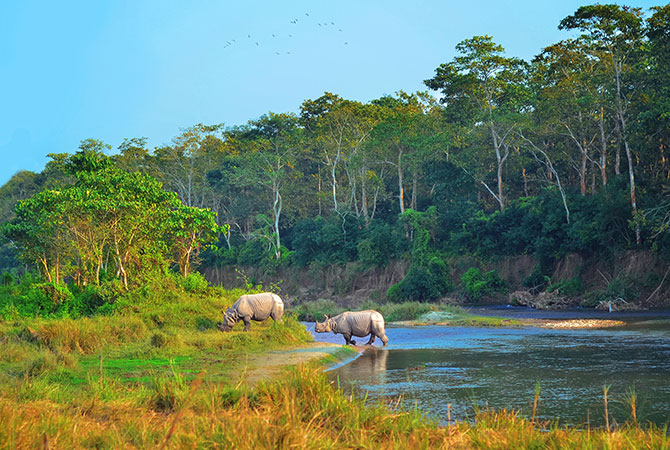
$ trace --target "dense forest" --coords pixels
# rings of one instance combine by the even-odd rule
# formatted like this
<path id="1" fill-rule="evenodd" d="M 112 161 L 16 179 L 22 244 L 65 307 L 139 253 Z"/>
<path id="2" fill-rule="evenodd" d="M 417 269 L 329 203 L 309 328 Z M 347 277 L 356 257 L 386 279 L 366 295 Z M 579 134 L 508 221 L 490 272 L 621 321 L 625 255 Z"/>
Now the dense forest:
<path id="1" fill-rule="evenodd" d="M 108 286 L 125 290 L 140 285 L 157 270 L 178 272 L 188 278 L 196 259 L 201 267 L 259 267 L 271 272 L 281 268 L 313 268 L 354 263 L 359 271 L 381 268 L 394 261 L 407 261 L 405 278 L 385 292 L 388 300 L 436 300 L 455 289 L 471 301 L 504 289 L 505 280 L 486 268 L 486 261 L 530 254 L 537 264 L 522 284 L 537 292 L 559 288 L 569 295 L 585 291 L 579 276 L 561 280 L 551 279 L 558 260 L 575 253 L 586 261 L 612 259 L 629 250 L 647 251 L 662 259 L 670 258 L 670 5 L 649 10 L 612 5 L 583 6 L 558 24 L 568 38 L 545 48 L 529 62 L 510 56 L 489 36 L 475 36 L 458 43 L 455 57 L 426 75 L 426 92 L 399 92 L 363 103 L 331 93 L 303 101 L 297 113 L 268 113 L 241 126 L 197 125 L 185 129 L 169 144 L 150 149 L 145 138 L 128 138 L 114 151 L 103 142 L 88 138 L 71 154 L 48 154 L 51 159 L 41 173 L 19 172 L 0 188 L 0 219 L 3 223 L 0 262 L 3 283 L 13 283 L 22 273 L 34 271 L 56 296 L 61 286 Z M 611 276 L 594 301 L 604 298 L 635 299 L 625 282 Z M 455 278 L 450 264 L 465 256 L 478 263 Z M 654 288 L 661 279 L 641 280 Z"/>

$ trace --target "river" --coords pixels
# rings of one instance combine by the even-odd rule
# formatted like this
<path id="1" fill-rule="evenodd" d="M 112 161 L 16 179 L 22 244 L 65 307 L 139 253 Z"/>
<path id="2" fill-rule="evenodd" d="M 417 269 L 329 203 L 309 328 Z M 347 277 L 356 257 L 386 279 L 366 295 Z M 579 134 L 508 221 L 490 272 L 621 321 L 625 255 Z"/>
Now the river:
<path id="1" fill-rule="evenodd" d="M 602 318 L 623 320 L 627 325 L 604 329 L 547 329 L 531 327 L 510 328 L 455 327 L 443 326 L 404 327 L 386 326 L 390 344 L 385 350 L 377 346 L 364 352 L 360 357 L 329 372 L 329 376 L 348 392 L 367 397 L 368 401 L 392 400 L 402 396 L 405 407 L 416 407 L 446 425 L 449 415 L 452 420 L 471 420 L 476 408 L 514 409 L 529 417 L 538 382 L 541 396 L 536 416 L 542 420 L 558 420 L 562 424 L 600 426 L 604 424 L 603 388 L 607 385 L 610 420 L 622 423 L 630 418 L 631 392 L 636 396 L 638 421 L 662 425 L 670 422 L 670 312 L 612 313 L 584 310 L 554 311 L 536 311 L 523 308 L 485 308 L 470 311 L 475 314 L 520 318 L 565 319 L 578 318 Z M 342 335 L 314 334 L 316 341 L 343 343 Z M 314 324 L 306 324 L 312 333 Z"/>

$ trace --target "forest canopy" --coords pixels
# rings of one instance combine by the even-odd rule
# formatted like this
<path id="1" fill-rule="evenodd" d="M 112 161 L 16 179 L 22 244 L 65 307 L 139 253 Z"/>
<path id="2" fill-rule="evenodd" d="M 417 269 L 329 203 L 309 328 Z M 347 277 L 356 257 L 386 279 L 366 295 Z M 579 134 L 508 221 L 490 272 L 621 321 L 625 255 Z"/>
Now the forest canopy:
<path id="1" fill-rule="evenodd" d="M 456 45 L 456 56 L 425 75 L 428 92 L 400 92 L 362 103 L 329 92 L 301 104 L 298 113 L 268 113 L 241 126 L 197 125 L 184 129 L 171 143 L 150 149 L 145 138 L 126 139 L 110 157 L 107 145 L 89 138 L 76 154 L 54 154 L 42 173 L 19 172 L 0 191 L 0 212 L 5 238 L 0 259 L 4 269 L 16 267 L 16 254 L 49 281 L 74 280 L 78 283 L 99 283 L 102 271 L 127 285 L 141 282 L 150 268 L 165 268 L 172 264 L 187 276 L 198 252 L 204 266 L 316 266 L 357 262 L 363 267 L 380 267 L 402 258 L 411 264 L 406 279 L 388 294 L 399 300 L 421 293 L 422 299 L 440 298 L 458 280 L 449 280 L 448 258 L 468 254 L 481 259 L 526 254 L 538 258 L 537 277 L 547 276 L 550 265 L 569 252 L 601 257 L 627 249 L 647 249 L 666 254 L 670 244 L 670 165 L 667 153 L 670 137 L 670 6 L 657 6 L 648 11 L 617 5 L 584 5 L 558 24 L 570 37 L 544 48 L 530 62 L 510 56 L 491 36 L 473 36 Z"/>

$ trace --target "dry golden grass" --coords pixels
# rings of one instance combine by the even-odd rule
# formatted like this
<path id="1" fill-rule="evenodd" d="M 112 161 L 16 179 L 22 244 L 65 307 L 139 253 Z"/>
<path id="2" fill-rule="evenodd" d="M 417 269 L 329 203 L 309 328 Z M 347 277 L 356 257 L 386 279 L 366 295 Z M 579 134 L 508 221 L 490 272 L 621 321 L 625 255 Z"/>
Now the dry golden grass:
<path id="1" fill-rule="evenodd" d="M 138 386 L 132 388 L 119 384 L 112 386 L 115 399 L 104 401 L 91 391 L 81 397 L 58 402 L 40 399 L 21 401 L 17 395 L 5 395 L 0 398 L 0 438 L 3 448 L 43 448 L 46 442 L 50 448 L 201 448 L 358 448 L 390 449 L 551 448 L 665 449 L 670 447 L 665 430 L 628 426 L 609 432 L 602 430 L 582 431 L 571 428 L 552 428 L 542 431 L 528 420 L 508 411 L 486 411 L 479 413 L 474 424 L 463 423 L 441 428 L 417 412 L 390 410 L 381 405 L 365 405 L 362 400 L 345 396 L 328 383 L 318 367 L 300 367 L 279 381 L 262 384 L 252 392 L 242 387 L 233 388 L 217 383 L 202 382 L 202 377 L 189 385 L 176 377 L 164 387 L 168 392 L 171 388 L 180 398 L 168 412 L 162 412 L 155 401 L 155 393 Z"/>

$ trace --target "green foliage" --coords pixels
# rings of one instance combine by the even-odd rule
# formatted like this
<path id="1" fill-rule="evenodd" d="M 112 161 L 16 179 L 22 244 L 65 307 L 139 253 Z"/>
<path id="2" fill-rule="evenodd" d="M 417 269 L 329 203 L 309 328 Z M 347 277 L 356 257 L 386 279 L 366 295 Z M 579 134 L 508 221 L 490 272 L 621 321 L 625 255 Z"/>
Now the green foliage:
<path id="1" fill-rule="evenodd" d="M 425 301 L 439 298 L 451 289 L 448 267 L 440 254 L 432 250 L 430 244 L 432 234 L 436 225 L 437 213 L 436 208 L 432 207 L 425 213 L 410 210 L 406 211 L 401 220 L 410 225 L 414 234 L 411 253 L 412 261 L 408 272 L 403 280 L 399 283 L 390 287 L 386 295 L 390 301 L 399 302 L 408 300 Z"/>
<path id="2" fill-rule="evenodd" d="M 585 295 L 583 300 L 579 305 L 586 307 L 594 307 L 600 304 L 615 303 L 628 303 L 637 299 L 640 294 L 640 288 L 639 281 L 625 275 L 621 275 L 612 279 L 604 290 L 599 290 L 590 292 Z"/>
<path id="3" fill-rule="evenodd" d="M 472 267 L 461 276 L 461 285 L 466 296 L 472 301 L 477 301 L 487 296 L 491 296 L 504 290 L 505 286 L 503 281 L 494 270 L 483 273 L 479 268 Z"/>
<path id="4" fill-rule="evenodd" d="M 539 292 L 544 291 L 549 284 L 552 279 L 547 275 L 545 275 L 541 264 L 536 264 L 531 273 L 522 281 L 522 285 L 531 289 L 531 291 Z"/>
<path id="5" fill-rule="evenodd" d="M 333 216 L 327 219 L 320 217 L 313 219 L 305 219 L 296 224 L 290 236 L 291 244 L 295 252 L 294 259 L 298 265 L 306 266 L 313 261 L 320 263 L 341 264 L 356 260 L 358 256 L 358 240 L 361 232 L 359 223 L 355 217 L 343 216 Z"/>
<path id="6" fill-rule="evenodd" d="M 69 278 L 79 285 L 100 285 L 104 260 L 109 261 L 126 289 L 133 283 L 138 284 L 147 279 L 151 273 L 166 267 L 173 252 L 183 275 L 188 275 L 191 262 L 200 250 L 214 241 L 220 228 L 216 225 L 214 213 L 208 210 L 182 206 L 175 194 L 164 191 L 159 183 L 151 177 L 138 173 L 128 173 L 117 168 L 97 148 L 99 143 L 89 142 L 85 149 L 65 161 L 76 178 L 76 183 L 58 190 L 44 190 L 16 204 L 14 218 L 2 226 L 2 233 L 20 245 L 22 259 L 34 263 L 45 280 L 57 284 Z"/>
<path id="7" fill-rule="evenodd" d="M 390 261 L 400 258 L 407 247 L 407 241 L 398 226 L 383 223 L 378 221 L 374 221 L 362 236 L 366 236 L 358 241 L 357 248 L 358 259 L 365 267 L 385 267 Z"/>
<path id="8" fill-rule="evenodd" d="M 580 278 L 576 277 L 550 284 L 547 288 L 547 292 L 555 292 L 560 295 L 564 295 L 570 297 L 574 297 L 580 295 L 584 292 L 584 284 Z"/>
<path id="9" fill-rule="evenodd" d="M 186 292 L 191 293 L 202 293 L 206 291 L 209 287 L 209 282 L 205 279 L 203 275 L 198 272 L 193 272 L 184 277 L 180 278 L 179 282 L 181 286 Z"/>
<path id="10" fill-rule="evenodd" d="M 667 259 L 670 246 L 670 205 L 667 189 L 670 136 L 670 7 L 654 7 L 646 17 L 641 9 L 610 5 L 582 6 L 559 24 L 574 36 L 551 45 L 529 63 L 510 56 L 488 34 L 464 38 L 456 47 L 456 57 L 438 67 L 424 85 L 441 94 L 437 100 L 426 93 L 400 93 L 361 103 L 330 93 L 302 102 L 299 115 L 271 112 L 236 128 L 199 124 L 184 129 L 170 144 L 149 150 L 146 138 L 125 139 L 117 155 L 106 157 L 109 146 L 95 139 L 83 140 L 75 154 L 54 153 L 42 173 L 18 172 L 0 190 L 0 270 L 38 271 L 43 282 L 91 287 L 117 277 L 128 291 L 175 267 L 186 278 L 200 263 L 209 266 L 255 266 L 271 273 L 288 266 L 315 267 L 356 262 L 361 270 L 385 267 L 390 261 L 410 260 L 408 278 L 388 291 L 393 300 L 438 298 L 450 289 L 448 271 L 439 260 L 459 256 L 484 261 L 532 254 L 543 268 L 524 281 L 532 289 L 546 289 L 553 264 L 570 252 L 601 260 L 631 249 L 654 250 Z M 2 310 L 11 316 L 18 307 L 5 302 Z M 114 309 L 107 299 L 100 308 Z"/>
<path id="11" fill-rule="evenodd" d="M 15 283 L 15 279 L 11 272 L 7 272 L 9 271 L 4 271 L 0 276 L 0 285 L 3 286 L 9 286 L 14 284 Z"/>

